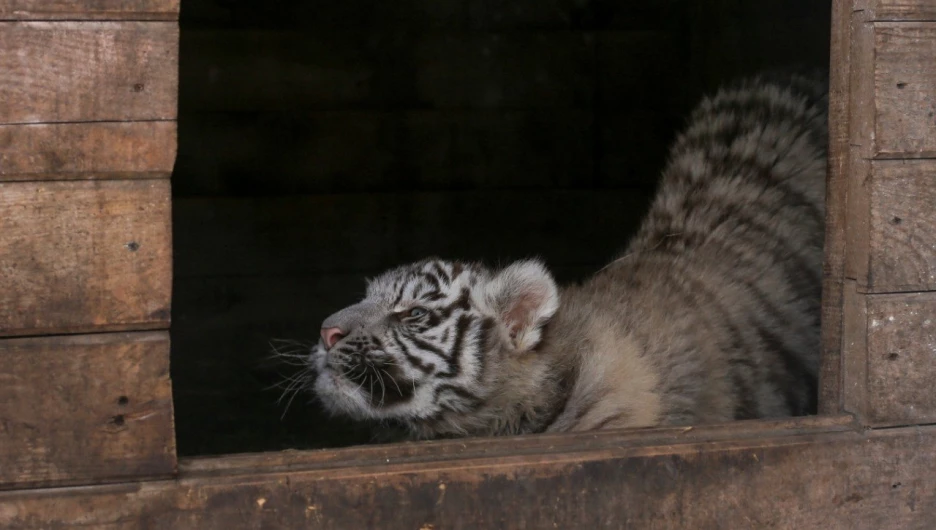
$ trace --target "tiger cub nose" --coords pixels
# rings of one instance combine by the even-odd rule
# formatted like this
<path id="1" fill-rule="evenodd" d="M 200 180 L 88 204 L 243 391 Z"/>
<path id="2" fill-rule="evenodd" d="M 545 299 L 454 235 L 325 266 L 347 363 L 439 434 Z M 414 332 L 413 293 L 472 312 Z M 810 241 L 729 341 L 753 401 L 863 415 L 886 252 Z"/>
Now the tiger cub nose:
<path id="1" fill-rule="evenodd" d="M 325 346 L 327 349 L 331 349 L 338 341 L 342 339 L 345 335 L 340 328 L 336 327 L 332 327 L 328 328 L 321 328 L 321 336 Z"/>

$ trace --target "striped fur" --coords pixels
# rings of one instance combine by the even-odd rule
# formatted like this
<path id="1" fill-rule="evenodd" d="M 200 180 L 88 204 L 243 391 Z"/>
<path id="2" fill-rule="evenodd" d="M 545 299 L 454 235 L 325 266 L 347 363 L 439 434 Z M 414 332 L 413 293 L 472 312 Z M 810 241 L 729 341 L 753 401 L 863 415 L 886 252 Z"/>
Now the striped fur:
<path id="1" fill-rule="evenodd" d="M 648 217 L 623 254 L 582 284 L 559 289 L 545 267 L 537 261 L 520 261 L 498 271 L 480 265 L 431 259 L 391 270 L 370 282 L 365 300 L 330 317 L 324 327 L 340 328 L 344 336 L 330 349 L 319 343 L 308 361 L 317 374 L 312 390 L 329 411 L 359 420 L 398 420 L 414 438 L 590 430 L 810 414 L 815 413 L 827 138 L 825 85 L 810 76 L 758 77 L 728 87 L 702 102 L 675 143 Z"/>

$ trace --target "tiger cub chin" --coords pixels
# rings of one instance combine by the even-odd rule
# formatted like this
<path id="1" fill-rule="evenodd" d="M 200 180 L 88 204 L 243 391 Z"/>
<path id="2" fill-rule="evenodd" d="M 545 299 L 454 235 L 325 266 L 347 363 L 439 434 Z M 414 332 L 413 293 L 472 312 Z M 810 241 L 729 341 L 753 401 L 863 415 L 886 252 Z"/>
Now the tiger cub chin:
<path id="1" fill-rule="evenodd" d="M 397 422 L 414 438 L 499 435 L 685 424 L 809 414 L 816 408 L 827 132 L 827 91 L 821 78 L 794 75 L 781 78 L 760 76 L 728 86 L 701 102 L 672 148 L 654 203 L 625 252 L 582 284 L 559 287 L 543 263 L 527 259 L 496 270 L 474 263 L 429 259 L 390 270 L 370 282 L 364 299 L 323 321 L 320 340 L 305 360 L 315 375 L 310 389 L 327 410 L 352 419 Z"/>

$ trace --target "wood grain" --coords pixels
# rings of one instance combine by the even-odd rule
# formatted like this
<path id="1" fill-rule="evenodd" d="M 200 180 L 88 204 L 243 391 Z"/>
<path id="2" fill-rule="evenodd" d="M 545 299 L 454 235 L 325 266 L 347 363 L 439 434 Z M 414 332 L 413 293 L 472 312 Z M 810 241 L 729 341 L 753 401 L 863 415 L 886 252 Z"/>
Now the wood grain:
<path id="1" fill-rule="evenodd" d="M 843 411 L 853 414 L 863 423 L 867 423 L 869 419 L 868 402 L 868 364 L 868 296 L 858 292 L 857 282 L 849 279 L 845 283 L 843 290 L 843 318 L 841 355 L 842 407 Z"/>
<path id="2" fill-rule="evenodd" d="M 0 181 L 118 178 L 168 178 L 172 172 L 176 154 L 176 123 L 172 121 L 154 121 L 150 122 L 116 122 L 10 125 L 0 125 Z"/>
<path id="3" fill-rule="evenodd" d="M 864 432 L 835 429 L 747 436 L 739 426 L 732 440 L 700 442 L 696 439 L 644 446 L 620 442 L 577 450 L 550 451 L 546 446 L 530 453 L 405 460 L 343 465 L 289 466 L 288 457 L 275 456 L 288 471 L 266 471 L 269 462 L 260 459 L 258 468 L 215 462 L 210 471 L 195 463 L 175 481 L 10 493 L 0 496 L 0 524 L 11 529 L 66 526 L 80 514 L 82 525 L 126 530 L 140 528 L 217 529 L 239 527 L 368 528 L 590 528 L 607 527 L 712 529 L 721 528 L 875 529 L 928 529 L 936 502 L 936 490 L 931 479 L 936 473 L 936 426 Z M 349 463 L 356 450 L 347 450 Z M 455 447 L 462 441 L 443 442 Z"/>
<path id="4" fill-rule="evenodd" d="M 19 123 L 97 121 L 156 120 L 175 120 L 178 85 L 178 25 L 173 22 L 5 22 L 0 24 L 0 85 L 0 124 Z"/>
<path id="5" fill-rule="evenodd" d="M 0 5 L 0 20 L 177 20 L 181 0 L 4 0 Z"/>
<path id="6" fill-rule="evenodd" d="M 878 426 L 915 424 L 936 422 L 936 393 L 933 389 L 933 383 L 936 379 L 936 293 L 885 295 L 869 295 L 868 300 L 868 419 Z"/>
<path id="7" fill-rule="evenodd" d="M 20 335 L 66 333 L 121 329 L 168 328 L 172 269 L 170 189 L 168 180 L 126 180 L 122 181 L 36 182 L 0 183 L 0 293 L 0 335 Z"/>
<path id="8" fill-rule="evenodd" d="M 859 10 L 851 14 L 849 74 L 849 114 L 848 185 L 846 201 L 846 242 L 845 277 L 852 279 L 866 277 L 868 264 L 868 245 L 870 225 L 869 187 L 871 166 L 870 162 L 874 147 L 874 122 L 875 116 L 873 74 L 875 65 L 874 26 L 867 20 L 868 12 Z"/>
<path id="9" fill-rule="evenodd" d="M 175 471 L 175 460 L 171 392 L 169 376 L 169 338 L 166 332 L 143 332 L 0 340 L 0 489 L 108 482 L 138 478 L 168 477 Z"/>
<path id="10" fill-rule="evenodd" d="M 936 4 L 931 0 L 866 0 L 868 4 L 866 8 L 870 11 L 873 20 L 888 21 L 909 21 L 924 20 L 931 21 L 936 20 Z"/>
<path id="11" fill-rule="evenodd" d="M 849 114 L 850 51 L 851 47 L 851 11 L 848 5 L 842 2 L 832 2 L 832 24 L 829 81 L 829 124 L 828 169 L 825 206 L 826 210 L 821 313 L 821 345 L 818 406 L 820 414 L 834 414 L 842 411 L 842 351 L 844 266 L 846 254 L 846 239 L 849 144 L 850 125 Z"/>
<path id="12" fill-rule="evenodd" d="M 510 456 L 574 453 L 584 451 L 597 451 L 613 447 L 644 448 L 693 443 L 706 443 L 722 441 L 766 439 L 782 436 L 854 431 L 859 427 L 851 415 L 836 415 L 760 420 L 701 425 L 688 429 L 684 426 L 594 431 L 586 434 L 556 433 L 487 438 L 463 438 L 456 441 L 442 440 L 364 445 L 356 447 L 310 451 L 293 450 L 259 453 L 233 454 L 180 459 L 180 473 L 184 476 L 223 476 L 252 474 L 258 471 L 281 472 L 333 468 L 381 466 L 389 462 L 397 464 L 458 459 L 495 458 Z"/>
<path id="13" fill-rule="evenodd" d="M 183 33 L 181 45 L 186 58 L 181 65 L 181 76 L 186 80 L 180 102 L 182 111 L 290 111 L 361 108 L 460 109 L 523 108 L 588 108 L 595 93 L 594 36 L 578 32 L 523 32 L 496 34 L 470 32 L 439 33 L 435 32 L 295 31 L 194 30 Z"/>
<path id="14" fill-rule="evenodd" d="M 864 292 L 890 292 L 919 291 L 936 289 L 936 174 L 936 160 L 921 160 L 899 161 L 873 161 L 870 191 L 870 225 L 868 275 L 861 278 L 860 284 Z"/>
<path id="15" fill-rule="evenodd" d="M 875 127 L 875 149 L 873 155 L 878 158 L 911 158 L 936 156 L 936 54 L 936 22 L 921 23 L 878 23 L 874 24 L 875 70 L 874 75 L 876 116 Z"/>

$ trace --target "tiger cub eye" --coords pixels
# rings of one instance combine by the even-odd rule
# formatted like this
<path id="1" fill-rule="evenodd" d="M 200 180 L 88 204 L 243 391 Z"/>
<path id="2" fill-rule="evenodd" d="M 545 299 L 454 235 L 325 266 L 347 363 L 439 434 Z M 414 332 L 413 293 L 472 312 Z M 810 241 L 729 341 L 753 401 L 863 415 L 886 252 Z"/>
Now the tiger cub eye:
<path id="1" fill-rule="evenodd" d="M 428 310 L 422 307 L 415 307 L 406 312 L 406 316 L 410 318 L 419 318 L 428 314 Z"/>

